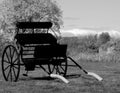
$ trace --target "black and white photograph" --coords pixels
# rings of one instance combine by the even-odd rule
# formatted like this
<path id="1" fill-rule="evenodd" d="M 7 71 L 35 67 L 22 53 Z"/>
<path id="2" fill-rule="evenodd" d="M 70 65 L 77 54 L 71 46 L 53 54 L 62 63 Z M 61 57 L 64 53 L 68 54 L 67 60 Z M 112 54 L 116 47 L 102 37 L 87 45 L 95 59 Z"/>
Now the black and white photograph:
<path id="1" fill-rule="evenodd" d="M 120 0 L 0 0 L 0 93 L 120 93 Z"/>

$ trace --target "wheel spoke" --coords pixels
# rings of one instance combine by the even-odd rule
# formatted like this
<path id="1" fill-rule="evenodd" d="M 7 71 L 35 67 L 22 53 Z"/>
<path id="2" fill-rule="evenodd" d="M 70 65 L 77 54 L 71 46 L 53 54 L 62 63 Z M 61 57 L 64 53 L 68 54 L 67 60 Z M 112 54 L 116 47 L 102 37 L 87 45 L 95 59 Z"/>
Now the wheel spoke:
<path id="1" fill-rule="evenodd" d="M 54 69 L 56 69 L 55 66 L 53 66 L 52 71 L 53 73 Z"/>
<path id="2" fill-rule="evenodd" d="M 11 56 L 11 59 L 13 59 L 15 51 L 14 49 L 13 52 Z"/>
<path id="3" fill-rule="evenodd" d="M 64 64 L 61 64 L 57 65 L 50 65 L 50 69 L 51 73 L 62 74 L 64 75 L 66 73 L 65 70 L 66 69 Z M 64 67 L 63 68 L 63 66 L 64 66 Z"/>
<path id="4" fill-rule="evenodd" d="M 10 78 L 12 82 L 12 67 L 10 70 Z"/>
<path id="5" fill-rule="evenodd" d="M 66 70 L 60 65 L 59 67 L 64 71 Z"/>
<path id="6" fill-rule="evenodd" d="M 11 57 L 11 47 L 9 47 L 9 53 L 10 51 L 9 55 L 10 53 L 10 59 Z M 12 60 L 11 59 L 11 61 L 12 61 Z"/>
<path id="7" fill-rule="evenodd" d="M 17 78 L 14 67 L 13 66 L 13 71 L 15 78 Z"/>
<path id="8" fill-rule="evenodd" d="M 18 58 L 16 58 L 13 62 L 13 63 L 17 62 Z"/>
<path id="9" fill-rule="evenodd" d="M 8 79 L 9 76 L 11 72 L 11 69 L 10 69 L 6 78 Z"/>
<path id="10" fill-rule="evenodd" d="M 60 73 L 60 72 L 57 64 L 56 69 L 56 74 Z"/>
<path id="11" fill-rule="evenodd" d="M 10 65 L 8 65 L 4 70 L 5 72 L 8 68 L 9 66 L 10 68 Z"/>
<path id="12" fill-rule="evenodd" d="M 59 66 L 57 66 L 57 72 L 60 74 L 61 73 L 59 69 Z"/>
<path id="13" fill-rule="evenodd" d="M 3 60 L 4 62 L 9 64 L 11 63 L 6 60 Z"/>
<path id="14" fill-rule="evenodd" d="M 58 65 L 58 70 L 57 71 L 60 75 L 61 73 L 61 71 Z"/>
<path id="15" fill-rule="evenodd" d="M 51 70 L 51 72 L 55 71 L 53 70 L 56 69 L 54 65 L 52 65 Z"/>
<path id="16" fill-rule="evenodd" d="M 7 52 L 5 53 L 9 62 L 10 62 L 9 56 L 8 56 Z"/>
<path id="17" fill-rule="evenodd" d="M 17 67 L 14 65 L 13 67 L 17 69 L 19 69 L 19 67 Z"/>

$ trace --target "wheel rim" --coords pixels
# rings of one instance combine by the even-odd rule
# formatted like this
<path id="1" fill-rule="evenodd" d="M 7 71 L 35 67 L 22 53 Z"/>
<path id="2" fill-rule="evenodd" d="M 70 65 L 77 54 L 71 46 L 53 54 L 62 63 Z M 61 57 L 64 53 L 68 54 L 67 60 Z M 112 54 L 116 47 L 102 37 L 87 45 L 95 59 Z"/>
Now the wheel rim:
<path id="1" fill-rule="evenodd" d="M 20 69 L 20 62 L 19 55 L 15 47 L 11 45 L 8 45 L 4 50 L 2 57 L 2 69 L 3 75 L 6 81 L 17 81 L 18 77 L 19 77 Z"/>
<path id="2" fill-rule="evenodd" d="M 65 58 L 66 59 L 62 62 L 57 62 L 57 61 L 53 63 L 48 65 L 49 70 L 50 74 L 54 73 L 52 74 L 58 74 L 64 76 L 66 76 L 67 70 L 67 59 Z M 59 59 L 58 58 L 58 60 L 59 60 Z"/>

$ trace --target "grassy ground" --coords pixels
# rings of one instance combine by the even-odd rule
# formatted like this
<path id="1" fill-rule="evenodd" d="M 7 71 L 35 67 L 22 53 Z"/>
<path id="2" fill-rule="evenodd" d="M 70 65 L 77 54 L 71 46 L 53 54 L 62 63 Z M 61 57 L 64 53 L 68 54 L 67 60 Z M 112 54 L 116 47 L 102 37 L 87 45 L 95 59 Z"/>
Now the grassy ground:
<path id="1" fill-rule="evenodd" d="M 87 70 L 90 71 L 94 72 L 98 74 L 102 77 L 103 77 L 103 81 L 98 81 L 94 78 L 90 76 L 86 75 L 78 68 L 76 68 L 68 67 L 68 70 L 67 77 L 66 77 L 70 82 L 67 84 L 58 79 L 50 79 L 46 73 L 41 69 L 37 69 L 34 71 L 29 73 L 29 76 L 27 77 L 22 76 L 23 70 L 21 70 L 21 73 L 18 82 L 8 82 L 4 81 L 4 79 L 2 75 L 2 71 L 0 71 L 0 93 L 49 93 L 47 92 L 52 93 L 120 93 L 120 64 L 118 61 L 117 63 L 110 61 L 112 62 L 92 61 L 80 59 L 76 59 L 76 57 L 73 58 L 76 60 L 77 60 L 77 62 Z M 71 64 L 70 60 L 69 63 L 70 64 Z M 0 68 L 1 70 L 1 66 Z"/>

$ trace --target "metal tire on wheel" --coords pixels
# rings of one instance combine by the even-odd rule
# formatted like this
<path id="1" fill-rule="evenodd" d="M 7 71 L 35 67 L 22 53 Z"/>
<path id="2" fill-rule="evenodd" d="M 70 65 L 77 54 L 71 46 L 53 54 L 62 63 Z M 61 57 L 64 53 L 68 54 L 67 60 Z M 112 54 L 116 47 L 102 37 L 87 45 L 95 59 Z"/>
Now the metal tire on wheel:
<path id="1" fill-rule="evenodd" d="M 65 57 L 63 62 L 59 62 L 59 58 L 57 63 L 57 60 L 55 63 L 55 61 L 51 64 L 48 65 L 49 70 L 50 74 L 57 74 L 61 75 L 65 77 L 67 73 L 67 57 L 66 59 Z"/>
<path id="2" fill-rule="evenodd" d="M 16 82 L 18 79 L 20 71 L 20 60 L 19 55 L 16 48 L 12 45 L 8 45 L 7 48 L 6 46 L 3 52 L 2 59 L 2 72 L 5 80 L 8 81 L 12 81 Z"/>

